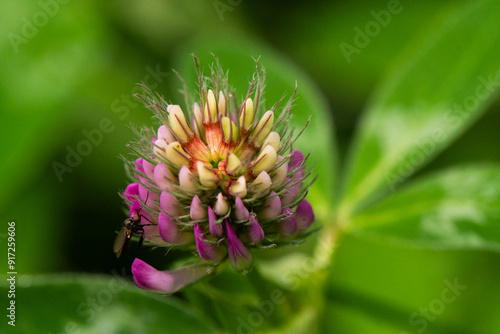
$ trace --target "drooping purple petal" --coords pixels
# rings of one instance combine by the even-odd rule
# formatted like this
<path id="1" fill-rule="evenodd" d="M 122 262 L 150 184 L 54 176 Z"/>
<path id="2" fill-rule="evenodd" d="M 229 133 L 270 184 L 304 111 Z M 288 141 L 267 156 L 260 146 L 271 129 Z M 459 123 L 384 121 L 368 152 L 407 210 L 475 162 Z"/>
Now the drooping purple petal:
<path id="1" fill-rule="evenodd" d="M 258 214 L 259 221 L 260 220 L 266 220 L 275 218 L 279 215 L 281 214 L 281 207 L 282 207 L 280 198 L 276 194 L 276 192 L 272 191 L 269 196 L 264 203 L 261 210 Z"/>
<path id="2" fill-rule="evenodd" d="M 234 213 L 236 220 L 241 221 L 248 221 L 250 218 L 250 214 L 248 210 L 244 204 L 241 198 L 237 196 L 235 199 L 235 209 Z"/>
<path id="3" fill-rule="evenodd" d="M 281 233 L 285 236 L 290 236 L 294 234 L 297 230 L 297 223 L 296 218 L 291 208 L 286 208 L 281 212 L 284 217 L 282 221 L 280 221 L 279 226 L 280 233 Z"/>
<path id="4" fill-rule="evenodd" d="M 229 220 L 225 220 L 228 253 L 231 264 L 235 269 L 240 271 L 246 269 L 251 265 L 252 257 L 250 252 L 244 245 L 237 236 L 231 226 Z"/>
<path id="5" fill-rule="evenodd" d="M 194 225 L 194 232 L 196 244 L 197 249 L 198 253 L 203 260 L 217 262 L 221 260 L 225 255 L 224 248 L 216 244 L 206 242 L 207 238 L 203 234 L 202 230 L 196 222 Z"/>
<path id="6" fill-rule="evenodd" d="M 224 230 L 223 232 L 223 227 L 221 222 L 218 223 L 217 220 L 218 220 L 216 215 L 211 207 L 208 207 L 208 211 L 209 229 L 211 235 L 217 238 L 219 238 L 223 236 Z"/>
<path id="7" fill-rule="evenodd" d="M 137 198 L 138 195 L 139 197 L 139 184 L 137 183 L 130 183 L 126 188 L 123 194 L 124 197 L 128 200 L 132 202 L 134 202 Z"/>
<path id="8" fill-rule="evenodd" d="M 173 175 L 169 169 L 164 163 L 161 162 L 156 165 L 154 172 L 153 178 L 155 183 L 159 189 L 163 191 L 164 189 L 170 190 L 172 183 L 175 179 Z"/>
<path id="9" fill-rule="evenodd" d="M 191 219 L 196 220 L 202 220 L 206 218 L 207 218 L 207 210 L 205 206 L 202 203 L 198 195 L 195 195 L 192 200 L 190 208 L 190 213 Z"/>
<path id="10" fill-rule="evenodd" d="M 262 228 L 255 217 L 253 215 L 251 218 L 251 222 L 248 228 L 249 237 L 251 242 L 254 243 L 260 243 L 264 238 L 264 232 Z"/>
<path id="11" fill-rule="evenodd" d="M 298 205 L 296 209 L 295 214 L 297 222 L 297 226 L 300 231 L 304 231 L 314 222 L 315 218 L 313 209 L 310 203 L 306 200 L 302 200 Z"/>
<path id="12" fill-rule="evenodd" d="M 166 293 L 174 293 L 185 286 L 198 280 L 209 274 L 209 266 L 198 266 L 186 267 L 174 270 L 160 271 L 156 269 L 142 260 L 136 258 L 133 263 L 131 268 L 135 283 L 139 288 L 147 290 L 153 290 Z"/>

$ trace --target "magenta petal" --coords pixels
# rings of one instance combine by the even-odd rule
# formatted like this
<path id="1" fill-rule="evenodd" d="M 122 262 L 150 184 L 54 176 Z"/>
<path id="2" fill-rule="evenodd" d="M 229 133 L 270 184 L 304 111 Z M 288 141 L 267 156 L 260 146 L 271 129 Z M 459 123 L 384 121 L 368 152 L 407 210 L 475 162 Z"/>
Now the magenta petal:
<path id="1" fill-rule="evenodd" d="M 179 216 L 180 214 L 179 202 L 175 196 L 167 191 L 162 191 L 161 195 L 160 196 L 160 209 L 165 212 L 173 216 Z"/>
<path id="2" fill-rule="evenodd" d="M 136 158 L 135 165 L 136 169 L 142 172 L 143 174 L 144 172 L 143 163 L 144 159 L 140 158 L 138 158 L 137 160 Z"/>
<path id="3" fill-rule="evenodd" d="M 160 271 L 156 269 L 140 259 L 136 258 L 133 263 L 131 270 L 134 277 L 134 281 L 139 288 L 147 290 L 153 290 L 166 293 L 174 293 L 185 286 L 198 280 L 205 276 L 209 273 L 209 267 L 207 266 L 186 267 L 174 270 Z"/>
<path id="4" fill-rule="evenodd" d="M 298 194 L 302 186 L 303 181 L 299 181 L 303 178 L 303 174 L 300 170 L 294 174 L 292 179 L 288 178 L 285 179 L 285 184 L 288 184 L 288 188 L 285 193 L 281 196 L 281 203 L 283 207 L 285 207 L 289 205 L 294 201 Z"/>
<path id="5" fill-rule="evenodd" d="M 252 216 L 251 220 L 251 224 L 249 226 L 248 230 L 250 239 L 253 243 L 257 243 L 261 242 L 264 238 L 264 232 L 262 228 L 255 217 Z"/>
<path id="6" fill-rule="evenodd" d="M 241 221 L 248 221 L 250 218 L 250 214 L 248 210 L 245 206 L 241 198 L 237 196 L 235 199 L 235 209 L 234 214 L 236 218 L 236 220 Z"/>
<path id="7" fill-rule="evenodd" d="M 276 196 L 276 192 L 273 191 L 266 200 L 263 205 L 261 210 L 258 214 L 258 218 L 261 219 L 266 220 L 275 218 L 279 215 L 281 214 L 281 206 L 282 208 L 281 201 L 279 197 L 280 196 Z"/>
<path id="8" fill-rule="evenodd" d="M 128 185 L 123 194 L 124 197 L 128 200 L 132 202 L 134 202 L 139 194 L 139 184 L 137 183 L 133 183 Z"/>
<path id="9" fill-rule="evenodd" d="M 209 228 L 211 235 L 217 238 L 220 238 L 223 234 L 223 227 L 221 222 L 217 223 L 217 217 L 212 208 L 208 206 L 208 212 Z"/>
<path id="10" fill-rule="evenodd" d="M 190 208 L 190 215 L 191 219 L 196 220 L 202 220 L 207 218 L 207 210 L 203 205 L 198 195 L 195 195 L 192 200 Z"/>
<path id="11" fill-rule="evenodd" d="M 231 264 L 236 270 L 243 270 L 247 268 L 251 265 L 252 257 L 250 252 L 244 245 L 236 235 L 230 224 L 228 220 L 225 220 L 228 253 Z"/>
<path id="12" fill-rule="evenodd" d="M 154 173 L 155 165 L 154 165 L 150 163 L 146 160 L 143 159 L 143 164 L 144 174 L 151 180 L 155 179 L 154 178 Z"/>
<path id="13" fill-rule="evenodd" d="M 280 228 L 280 232 L 285 236 L 290 236 L 294 234 L 297 230 L 297 221 L 295 216 L 293 212 L 290 208 L 287 208 L 282 211 L 283 219 L 280 223 L 279 228 Z"/>
<path id="14" fill-rule="evenodd" d="M 170 190 L 171 186 L 171 181 L 169 181 L 175 179 L 174 178 L 171 172 L 168 168 L 164 163 L 161 162 L 156 165 L 154 172 L 153 178 L 155 183 L 159 189 L 163 191 L 164 189 Z"/>
<path id="15" fill-rule="evenodd" d="M 288 172 L 289 172 L 299 167 L 303 164 L 304 160 L 304 156 L 302 152 L 296 149 L 292 152 L 292 154 L 288 163 Z"/>
<path id="16" fill-rule="evenodd" d="M 298 205 L 296 209 L 295 214 L 297 222 L 298 229 L 301 231 L 305 230 L 314 222 L 315 218 L 312 206 L 311 205 L 307 200 L 302 200 Z"/>
<path id="17" fill-rule="evenodd" d="M 179 242 L 179 238 L 180 232 L 177 225 L 175 221 L 172 217 L 165 213 L 161 212 L 158 219 L 158 225 L 160 237 L 165 241 L 169 243 L 175 244 Z"/>
<path id="18" fill-rule="evenodd" d="M 221 260 L 225 256 L 224 252 L 222 248 L 216 244 L 206 242 L 207 238 L 203 234 L 202 230 L 196 222 L 194 225 L 194 232 L 197 249 L 198 253 L 203 260 L 210 261 L 214 261 L 216 262 Z"/>

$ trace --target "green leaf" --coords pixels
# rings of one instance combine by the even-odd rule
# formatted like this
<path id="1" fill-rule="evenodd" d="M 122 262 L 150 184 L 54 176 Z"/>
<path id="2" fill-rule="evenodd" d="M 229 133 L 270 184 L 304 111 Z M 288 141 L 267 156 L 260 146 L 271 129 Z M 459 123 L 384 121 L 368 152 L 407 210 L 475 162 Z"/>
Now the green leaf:
<path id="1" fill-rule="evenodd" d="M 469 3 L 450 14 L 440 25 L 433 24 L 431 35 L 426 30 L 424 42 L 412 44 L 402 61 L 380 87 L 374 96 L 359 129 L 348 166 L 340 217 L 346 219 L 397 187 L 412 174 L 447 146 L 476 120 L 486 109 L 498 92 L 500 73 L 500 60 L 492 55 L 500 54 L 500 34 L 494 33 L 500 29 L 500 2 L 488 0 Z"/>
<path id="2" fill-rule="evenodd" d="M 416 182 L 390 197 L 381 203 L 367 210 L 354 218 L 353 223 L 356 231 L 370 234 L 375 234 L 380 237 L 412 244 L 440 248 L 453 248 L 484 249 L 500 251 L 500 166 L 475 166 L 459 167 L 444 171 L 420 181 Z"/>
<path id="3" fill-rule="evenodd" d="M 232 36 L 226 38 L 205 36 L 188 44 L 174 56 L 174 67 L 184 78 L 193 93 L 198 93 L 193 62 L 188 53 L 195 53 L 199 59 L 202 67 L 205 71 L 205 75 L 209 75 L 209 65 L 215 62 L 211 54 L 217 55 L 224 70 L 229 70 L 229 84 L 236 89 L 238 101 L 241 101 L 248 89 L 249 83 L 255 70 L 255 59 L 259 59 L 259 63 L 266 69 L 265 103 L 267 108 L 271 108 L 279 99 L 285 97 L 284 102 L 292 96 L 296 83 L 298 88 L 298 93 L 292 108 L 292 124 L 297 132 L 301 130 L 310 118 L 310 122 L 306 129 L 295 143 L 295 147 L 310 155 L 307 166 L 312 169 L 312 176 L 318 175 L 318 179 L 310 189 L 308 198 L 314 205 L 315 212 L 320 220 L 325 221 L 331 220 L 330 212 L 333 200 L 335 179 L 337 167 L 337 151 L 334 139 L 333 123 L 325 99 L 318 93 L 318 89 L 308 76 L 283 55 L 277 53 L 264 44 L 252 40 L 247 36 Z M 180 83 L 176 80 L 171 83 L 175 87 L 180 87 Z"/>
<path id="4" fill-rule="evenodd" d="M 16 313 L 15 330 L 20 333 L 168 333 L 217 333 L 205 321 L 173 298 L 161 296 L 141 290 L 118 276 L 93 276 L 87 275 L 75 276 L 17 276 L 15 299 Z M 3 279 L 2 290 L 4 290 L 6 281 Z M 6 296 L 8 291 L 3 291 L 2 295 Z"/>

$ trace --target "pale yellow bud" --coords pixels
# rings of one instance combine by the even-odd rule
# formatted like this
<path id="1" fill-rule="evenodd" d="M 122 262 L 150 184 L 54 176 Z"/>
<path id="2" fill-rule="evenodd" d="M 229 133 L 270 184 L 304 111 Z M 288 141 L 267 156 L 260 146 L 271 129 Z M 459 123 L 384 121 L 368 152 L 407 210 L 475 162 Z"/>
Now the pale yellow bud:
<path id="1" fill-rule="evenodd" d="M 270 168 L 276 163 L 277 158 L 277 154 L 275 150 L 271 145 L 267 145 L 255 159 L 250 164 L 253 175 L 257 175 L 261 172 Z"/>
<path id="2" fill-rule="evenodd" d="M 260 145 L 270 133 L 273 125 L 274 119 L 274 115 L 273 111 L 269 110 L 263 116 L 253 131 L 251 136 L 257 145 L 261 146 Z"/>
<path id="3" fill-rule="evenodd" d="M 240 121 L 240 125 L 241 129 L 246 129 L 244 130 L 249 131 L 252 125 L 254 117 L 254 109 L 253 102 L 251 98 L 247 98 L 242 108 L 239 121 Z"/>
<path id="4" fill-rule="evenodd" d="M 276 152 L 278 152 L 280 148 L 280 137 L 278 133 L 273 131 L 269 134 L 264 142 L 263 147 L 270 145 L 274 148 Z"/>
<path id="5" fill-rule="evenodd" d="M 240 160 L 235 154 L 231 153 L 228 158 L 227 160 L 226 171 L 228 175 L 233 175 L 233 176 L 241 174 L 243 171 L 243 166 Z"/>
<path id="6" fill-rule="evenodd" d="M 221 122 L 223 133 L 223 138 L 225 142 L 236 141 L 237 137 L 237 129 L 235 123 L 228 117 L 222 117 Z"/>
<path id="7" fill-rule="evenodd" d="M 201 185 L 208 188 L 212 188 L 216 187 L 219 183 L 220 180 L 211 167 L 211 166 L 201 161 L 198 161 L 196 165 Z"/>
<path id="8" fill-rule="evenodd" d="M 210 89 L 207 93 L 207 100 L 205 105 L 204 114 L 204 122 L 208 122 L 212 123 L 216 121 L 217 121 L 217 103 L 215 95 L 213 91 Z"/>
<path id="9" fill-rule="evenodd" d="M 187 141 L 193 134 L 193 132 L 189 126 L 184 115 L 180 106 L 176 105 L 169 105 L 167 109 L 169 113 L 169 120 L 170 126 L 176 137 L 182 142 Z"/>
<path id="10" fill-rule="evenodd" d="M 175 166 L 179 168 L 184 165 L 189 166 L 191 159 L 190 155 L 186 152 L 184 150 L 179 142 L 172 142 L 166 147 L 165 154 L 166 159 Z"/>
<path id="11" fill-rule="evenodd" d="M 213 208 L 213 209 L 216 214 L 220 216 L 223 216 L 227 214 L 229 210 L 229 204 L 227 200 L 223 195 L 221 192 L 217 195 L 215 204 Z"/>
<path id="12" fill-rule="evenodd" d="M 272 185 L 272 181 L 270 176 L 269 175 L 266 171 L 262 171 L 249 185 L 249 189 L 252 193 L 262 195 L 268 194 L 270 190 Z"/>
<path id="13" fill-rule="evenodd" d="M 232 182 L 229 188 L 229 194 L 230 194 L 236 197 L 237 196 L 241 198 L 244 198 L 247 194 L 247 190 L 245 177 L 241 175 L 238 179 Z"/>
<path id="14" fill-rule="evenodd" d="M 224 93 L 221 90 L 219 93 L 218 109 L 219 113 L 223 116 L 227 116 L 226 103 L 226 101 Z"/>

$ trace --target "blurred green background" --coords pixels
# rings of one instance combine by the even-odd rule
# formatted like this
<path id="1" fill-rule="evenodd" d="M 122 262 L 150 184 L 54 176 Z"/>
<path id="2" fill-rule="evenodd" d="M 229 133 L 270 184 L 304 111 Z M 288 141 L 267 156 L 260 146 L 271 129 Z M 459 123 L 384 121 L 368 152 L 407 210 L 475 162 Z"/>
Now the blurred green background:
<path id="1" fill-rule="evenodd" d="M 0 194 L 2 227 L 0 245 L 6 251 L 7 221 L 16 221 L 18 274 L 78 272 L 108 274 L 129 269 L 137 250 L 133 244 L 130 254 L 117 260 L 111 248 L 117 230 L 125 217 L 118 192 L 126 187 L 126 176 L 120 156 L 129 154 L 126 144 L 134 138 L 129 124 L 153 126 L 152 113 L 130 96 L 137 92 L 136 83 L 146 81 L 169 100 L 179 100 L 179 83 L 171 69 L 175 68 L 183 74 L 192 65 L 190 53 L 195 52 L 208 63 L 209 53 L 223 50 L 222 65 L 233 73 L 239 70 L 225 64 L 241 62 L 249 81 L 254 64 L 251 56 L 262 55 L 261 64 L 278 60 L 302 71 L 325 98 L 334 123 L 339 158 L 331 173 L 343 162 L 359 118 L 372 91 L 391 68 L 412 55 L 412 44 L 428 38 L 434 24 L 467 1 L 400 1 L 401 9 L 369 44 L 347 58 L 340 47 L 343 42 L 352 44 L 356 34 L 355 28 L 373 20 L 371 12 L 388 8 L 388 1 L 315 1 L 193 1 L 126 0 L 122 1 L 81 1 L 1 2 L 0 7 L 0 106 L 2 160 L 0 164 L 2 190 Z M 446 281 L 457 279 L 468 288 L 430 324 L 425 333 L 500 333 L 499 254 L 485 251 L 443 251 L 408 248 L 358 236 L 342 238 L 329 279 L 327 315 L 322 319 L 331 333 L 417 333 L 418 328 L 408 323 L 408 317 L 440 296 Z M 482 118 L 448 149 L 416 175 L 465 162 L 500 161 L 500 107 L 496 102 Z M 75 150 L 86 138 L 86 133 L 104 126 L 108 130 L 71 169 L 56 175 L 53 162 L 66 164 L 68 150 Z M 150 261 L 154 265 L 165 261 L 161 253 Z M 253 53 L 242 57 L 241 46 L 246 46 Z"/>

